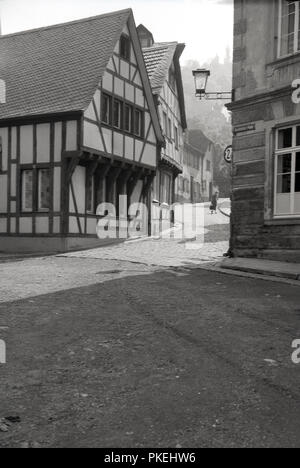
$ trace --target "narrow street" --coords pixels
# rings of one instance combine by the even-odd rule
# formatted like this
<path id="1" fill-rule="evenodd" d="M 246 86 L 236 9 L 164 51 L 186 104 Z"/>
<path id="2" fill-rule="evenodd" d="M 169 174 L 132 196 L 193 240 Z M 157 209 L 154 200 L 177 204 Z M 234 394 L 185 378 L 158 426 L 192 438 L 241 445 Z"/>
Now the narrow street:
<path id="1" fill-rule="evenodd" d="M 1 379 L 0 393 L 1 405 L 0 419 L 10 417 L 14 420 L 6 432 L 0 432 L 0 447 L 281 447 L 298 447 L 300 442 L 300 399 L 298 390 L 300 366 L 291 363 L 292 341 L 299 337 L 299 310 L 300 290 L 295 286 L 227 275 L 201 269 L 201 262 L 217 262 L 227 244 L 228 222 L 218 215 L 207 224 L 206 243 L 201 254 L 191 251 L 189 259 L 184 259 L 179 241 L 153 239 L 64 256 L 39 258 L 1 264 L 0 338 L 7 343 L 7 364 L 0 367 Z"/>

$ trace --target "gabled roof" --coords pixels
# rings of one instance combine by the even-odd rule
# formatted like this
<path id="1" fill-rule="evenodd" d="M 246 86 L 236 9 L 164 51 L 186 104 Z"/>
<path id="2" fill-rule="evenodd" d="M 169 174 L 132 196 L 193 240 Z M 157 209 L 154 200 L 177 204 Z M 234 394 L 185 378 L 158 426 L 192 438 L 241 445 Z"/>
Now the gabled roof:
<path id="1" fill-rule="evenodd" d="M 180 104 L 182 125 L 183 129 L 187 128 L 183 87 L 180 63 L 179 60 L 186 45 L 175 42 L 167 42 L 165 43 L 155 43 L 153 46 L 143 49 L 143 53 L 146 66 L 152 88 L 154 94 L 160 94 L 166 80 L 168 80 L 169 69 L 174 61 L 175 73 Z"/>
<path id="2" fill-rule="evenodd" d="M 145 90 L 145 94 L 152 117 L 156 134 L 159 140 L 163 142 L 159 121 L 136 30 L 132 10 L 128 9 L 81 20 L 23 32 L 0 37 L 0 78 L 6 82 L 6 104 L 0 104 L 0 120 L 5 120 L 29 117 L 85 111 L 89 105 L 99 84 L 125 25 L 129 27 L 135 52 L 140 70 Z"/>
<path id="3" fill-rule="evenodd" d="M 148 48 L 143 48 L 143 53 L 147 70 L 150 80 L 153 91 L 155 94 L 159 94 L 161 90 L 164 85 L 165 81 L 168 77 L 168 72 L 174 58 L 174 55 L 178 44 L 175 41 L 170 43 L 156 43 L 152 46 Z"/>
<path id="4" fill-rule="evenodd" d="M 205 154 L 201 149 L 194 146 L 188 142 L 186 142 L 188 141 L 184 142 L 184 149 L 192 153 L 196 156 L 200 158 L 204 158 Z"/>
<path id="5" fill-rule="evenodd" d="M 0 78 L 6 80 L 7 96 L 7 104 L 0 105 L 0 119 L 85 110 L 92 99 L 93 95 L 121 33 L 131 13 L 131 9 L 118 12 L 58 25 L 18 33 L 0 37 Z"/>
<path id="6" fill-rule="evenodd" d="M 155 41 L 154 40 L 153 34 L 142 24 L 140 24 L 137 28 L 137 30 L 139 37 L 143 37 L 143 39 L 145 39 L 147 38 L 150 43 L 151 44 L 148 44 L 149 47 L 153 45 Z"/>
<path id="7" fill-rule="evenodd" d="M 204 134 L 202 130 L 198 129 L 193 129 L 195 130 L 189 130 L 187 136 L 187 143 L 200 151 L 204 154 L 205 154 L 209 146 L 210 145 L 214 145 L 212 141 Z"/>

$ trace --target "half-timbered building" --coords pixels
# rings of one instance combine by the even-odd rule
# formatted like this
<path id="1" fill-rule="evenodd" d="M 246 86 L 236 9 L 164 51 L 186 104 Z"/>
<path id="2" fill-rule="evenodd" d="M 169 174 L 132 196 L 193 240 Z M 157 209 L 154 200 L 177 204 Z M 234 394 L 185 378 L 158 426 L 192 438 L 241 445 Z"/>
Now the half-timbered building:
<path id="1" fill-rule="evenodd" d="M 6 83 L 6 103 L 0 105 L 0 135 L 1 143 L 0 166 L 0 251 L 60 250 L 97 245 L 99 241 L 96 235 L 97 216 L 96 211 L 99 204 L 107 201 L 116 207 L 116 218 L 132 203 L 149 202 L 148 194 L 155 175 L 161 146 L 164 141 L 131 9 L 64 24 L 0 37 L 0 57 L 1 77 Z M 126 207 L 119 205 L 119 195 L 127 196 Z"/>
<path id="2" fill-rule="evenodd" d="M 155 43 L 152 34 L 142 24 L 138 28 L 138 32 L 143 50 L 147 70 L 149 75 L 153 93 L 155 97 L 161 125 L 165 140 L 165 144 L 161 151 L 157 175 L 153 185 L 152 196 L 152 200 L 157 201 L 166 209 L 176 201 L 175 190 L 175 180 L 182 171 L 183 156 L 184 132 L 187 127 L 186 118 L 184 96 L 180 62 L 180 58 L 186 45 L 175 42 L 161 43 Z"/>

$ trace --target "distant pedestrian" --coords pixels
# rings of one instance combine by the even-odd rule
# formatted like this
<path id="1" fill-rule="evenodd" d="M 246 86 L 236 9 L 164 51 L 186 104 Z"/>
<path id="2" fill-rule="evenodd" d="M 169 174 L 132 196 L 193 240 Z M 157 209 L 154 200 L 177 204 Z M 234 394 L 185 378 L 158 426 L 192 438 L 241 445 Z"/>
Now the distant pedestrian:
<path id="1" fill-rule="evenodd" d="M 218 202 L 219 195 L 217 191 L 212 197 L 210 208 L 211 214 L 217 214 L 217 210 Z"/>

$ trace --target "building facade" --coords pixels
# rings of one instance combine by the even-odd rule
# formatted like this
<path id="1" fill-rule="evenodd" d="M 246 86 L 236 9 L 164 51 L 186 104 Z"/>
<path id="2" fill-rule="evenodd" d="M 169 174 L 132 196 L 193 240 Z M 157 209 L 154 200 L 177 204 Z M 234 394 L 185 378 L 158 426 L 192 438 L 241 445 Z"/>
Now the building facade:
<path id="1" fill-rule="evenodd" d="M 159 118 L 165 141 L 165 145 L 162 147 L 158 167 L 158 171 L 152 187 L 152 201 L 156 202 L 162 207 L 163 217 L 167 219 L 170 215 L 170 206 L 176 201 L 175 182 L 178 175 L 182 172 L 183 154 L 184 132 L 187 126 L 186 119 L 184 97 L 180 63 L 180 58 L 183 52 L 185 46 L 176 42 L 164 43 L 155 43 L 152 34 L 142 25 L 137 27 L 146 65 L 157 107 Z"/>
<path id="2" fill-rule="evenodd" d="M 300 109 L 299 89 L 300 67 L 300 43 L 299 28 L 300 2 L 281 0 L 235 0 L 234 52 L 233 77 L 234 102 L 227 107 L 232 111 L 233 129 L 233 175 L 231 248 L 235 256 L 260 257 L 290 261 L 300 261 Z"/>
<path id="3" fill-rule="evenodd" d="M 201 130 L 190 130 L 185 133 L 185 139 L 183 153 L 183 173 L 176 178 L 175 187 L 176 201 L 187 203 L 198 203 L 210 201 L 212 198 L 213 191 L 218 189 L 214 185 L 214 144 L 205 136 Z"/>
<path id="4" fill-rule="evenodd" d="M 183 166 L 183 172 L 176 180 L 175 189 L 176 197 L 176 201 L 188 203 L 201 203 L 211 200 L 213 188 L 213 162 L 212 153 L 209 149 L 206 154 L 186 141 L 184 145 Z"/>
<path id="5" fill-rule="evenodd" d="M 100 237 L 104 239 L 106 231 L 115 230 L 117 236 L 121 229 L 127 229 L 125 225 L 120 226 L 120 219 L 128 221 L 128 208 L 134 204 L 135 209 L 129 213 L 133 218 L 144 215 L 139 213 L 139 203 L 151 204 L 149 194 L 156 172 L 161 147 L 164 141 L 131 9 L 56 26 L 1 37 L 0 42 L 1 74 L 7 85 L 7 103 L 0 106 L 0 251 L 57 251 L 99 245 L 96 229 L 98 222 L 101 230 Z M 103 203 L 110 204 L 97 211 L 97 207 Z"/>

